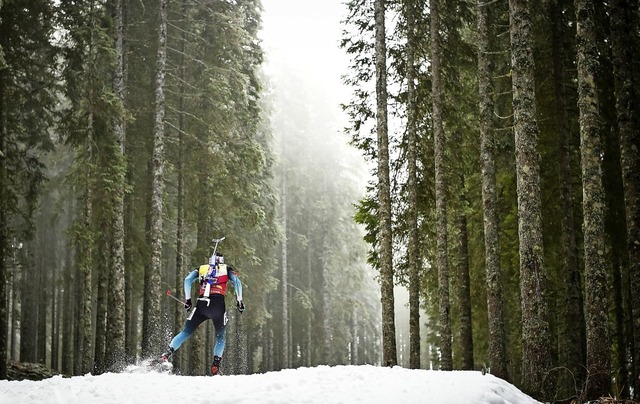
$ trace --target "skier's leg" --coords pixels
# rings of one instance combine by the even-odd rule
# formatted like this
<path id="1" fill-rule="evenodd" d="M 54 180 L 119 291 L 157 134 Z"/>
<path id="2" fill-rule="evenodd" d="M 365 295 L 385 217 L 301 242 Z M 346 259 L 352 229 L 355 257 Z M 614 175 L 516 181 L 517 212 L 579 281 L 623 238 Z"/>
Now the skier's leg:
<path id="1" fill-rule="evenodd" d="M 181 346 L 183 342 L 187 340 L 197 328 L 206 318 L 206 317 L 200 314 L 198 308 L 196 307 L 188 318 L 184 326 L 182 331 L 173 338 L 168 347 L 173 351 L 177 350 Z"/>
<path id="2" fill-rule="evenodd" d="M 224 351 L 226 340 L 226 335 L 225 331 L 228 320 L 226 309 L 223 297 L 215 301 L 215 305 L 213 314 L 212 319 L 214 323 L 215 331 L 215 340 L 213 348 L 213 354 L 215 358 L 215 356 L 222 357 Z"/>
<path id="3" fill-rule="evenodd" d="M 228 319 L 223 296 L 221 299 L 217 299 L 214 308 L 214 315 L 212 319 L 214 323 L 215 331 L 215 340 L 213 348 L 213 362 L 211 367 L 211 371 L 213 375 L 221 374 L 220 371 L 221 362 L 224 351 L 226 340 L 226 335 L 225 330 Z"/>
<path id="4" fill-rule="evenodd" d="M 227 317 L 226 312 L 224 315 L 225 321 L 223 325 L 215 327 L 215 341 L 213 349 L 213 355 L 215 356 L 222 357 L 225 348 L 226 342 L 226 321 Z"/>

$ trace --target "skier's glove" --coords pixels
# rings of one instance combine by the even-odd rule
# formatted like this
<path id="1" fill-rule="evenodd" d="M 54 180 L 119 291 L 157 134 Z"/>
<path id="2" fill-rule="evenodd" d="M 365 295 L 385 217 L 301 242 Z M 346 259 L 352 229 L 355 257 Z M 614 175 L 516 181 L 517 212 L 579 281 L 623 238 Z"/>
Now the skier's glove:
<path id="1" fill-rule="evenodd" d="M 191 298 L 189 298 L 185 301 L 184 306 L 185 310 L 187 310 L 188 311 L 192 306 Z"/>
<path id="2" fill-rule="evenodd" d="M 242 312 L 246 309 L 245 308 L 244 304 L 242 300 L 238 300 L 237 303 L 237 307 L 240 313 L 244 313 Z"/>

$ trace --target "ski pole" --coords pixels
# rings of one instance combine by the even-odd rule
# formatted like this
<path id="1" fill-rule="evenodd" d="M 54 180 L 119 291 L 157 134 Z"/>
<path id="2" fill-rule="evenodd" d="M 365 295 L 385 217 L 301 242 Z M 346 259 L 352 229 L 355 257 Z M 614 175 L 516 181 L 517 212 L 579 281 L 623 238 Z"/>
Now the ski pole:
<path id="1" fill-rule="evenodd" d="M 172 295 L 170 290 L 167 290 L 166 295 L 178 302 L 182 304 L 184 304 L 186 303 Z"/>

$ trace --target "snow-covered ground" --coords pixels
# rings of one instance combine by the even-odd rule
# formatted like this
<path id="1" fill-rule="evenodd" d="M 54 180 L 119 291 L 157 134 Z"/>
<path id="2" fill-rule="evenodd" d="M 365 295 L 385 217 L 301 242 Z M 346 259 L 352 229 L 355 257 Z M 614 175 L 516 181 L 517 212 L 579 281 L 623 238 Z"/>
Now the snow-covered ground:
<path id="1" fill-rule="evenodd" d="M 236 403 L 323 403 L 363 403 L 408 404 L 412 403 L 463 404 L 481 403 L 494 404 L 509 403 L 520 404 L 539 403 L 510 384 L 491 375 L 473 371 L 454 371 L 450 372 L 367 366 L 321 366 L 313 368 L 292 369 L 253 375 L 205 376 L 182 376 L 138 370 L 131 373 L 109 373 L 98 376 L 89 375 L 67 378 L 58 376 L 41 381 L 0 381 L 0 404 L 41 403 L 155 403 L 213 403 L 217 404 Z"/>

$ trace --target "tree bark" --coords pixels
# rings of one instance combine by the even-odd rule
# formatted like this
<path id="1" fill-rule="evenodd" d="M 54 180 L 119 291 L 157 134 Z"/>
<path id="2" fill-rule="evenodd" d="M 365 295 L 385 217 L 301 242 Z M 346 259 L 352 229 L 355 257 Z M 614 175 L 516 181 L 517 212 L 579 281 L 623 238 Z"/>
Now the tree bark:
<path id="1" fill-rule="evenodd" d="M 602 171 L 601 157 L 603 150 L 600 134 L 600 117 L 598 107 L 598 97 L 595 79 L 599 63 L 595 39 L 594 16 L 594 3 L 590 0 L 576 0 L 578 72 L 578 104 L 580 112 L 580 140 L 583 198 L 583 219 L 586 303 L 585 304 L 587 355 L 586 359 L 587 375 L 586 398 L 590 400 L 604 396 L 610 392 L 610 353 L 608 319 L 607 268 L 605 261 L 604 219 L 605 215 L 605 198 L 601 175 Z"/>
<path id="2" fill-rule="evenodd" d="M 75 265 L 72 253 L 72 249 L 68 248 L 66 252 L 65 267 L 63 321 L 62 340 L 61 372 L 69 377 L 73 372 L 73 357 L 74 337 L 73 319 L 74 295 L 74 279 Z M 69 202 L 67 207 L 68 223 L 72 223 L 75 208 L 73 192 L 68 198 Z"/>
<path id="3" fill-rule="evenodd" d="M 625 207 L 629 261 L 629 278 L 632 292 L 631 297 L 633 338 L 632 349 L 632 376 L 635 398 L 640 398 L 640 293 L 636 293 L 640 288 L 640 139 L 638 75 L 633 65 L 638 56 L 638 41 L 637 30 L 632 29 L 638 26 L 638 0 L 613 0 L 610 5 L 611 11 L 611 39 L 615 84 L 616 105 L 620 143 L 621 162 L 625 203 Z"/>
<path id="4" fill-rule="evenodd" d="M 50 290 L 43 290 L 38 296 L 37 310 L 36 314 L 37 332 L 37 339 L 36 362 L 46 366 L 47 348 L 46 339 L 48 321 L 47 316 Z M 46 236 L 42 230 L 42 226 L 36 226 L 36 230 L 35 243 L 39 252 L 36 257 L 38 262 L 33 264 L 38 268 L 37 282 L 44 285 L 53 283 L 46 278 L 50 271 L 44 271 L 44 262 L 52 262 L 50 255 L 50 251 L 46 248 Z M 42 203 L 52 202 L 45 199 Z"/>
<path id="5" fill-rule="evenodd" d="M 458 302 L 460 310 L 459 324 L 460 324 L 461 370 L 474 370 L 474 363 L 472 323 L 472 317 L 469 264 L 468 237 L 467 218 L 464 211 L 466 203 L 466 198 L 464 188 L 464 177 L 461 175 L 462 190 L 460 194 L 462 202 L 462 206 L 458 215 L 457 225 L 459 238 L 457 254 L 458 258 L 457 272 L 458 276 Z"/>
<path id="6" fill-rule="evenodd" d="M 189 359 L 189 365 L 188 374 L 200 376 L 204 370 L 205 364 L 205 327 L 201 326 L 193 333 L 189 340 L 190 344 Z M 206 202 L 210 191 L 205 185 L 199 188 L 199 197 L 197 225 L 197 246 L 196 251 L 200 252 L 207 251 L 209 238 L 208 231 L 208 209 Z M 198 175 L 200 184 L 206 184 L 206 173 L 200 172 Z M 187 296 L 193 299 L 198 296 L 198 288 L 195 283 L 192 289 L 192 296 Z M 197 261 L 201 257 L 196 257 L 193 259 Z"/>
<path id="7" fill-rule="evenodd" d="M 558 176 L 560 192 L 562 269 L 564 284 L 561 305 L 562 319 L 559 330 L 558 348 L 560 365 L 567 368 L 569 372 L 560 374 L 559 387 L 563 395 L 575 393 L 575 385 L 580 386 L 584 384 L 585 347 L 586 343 L 581 275 L 578 260 L 575 223 L 573 208 L 573 195 L 570 138 L 571 134 L 567 101 L 567 80 L 564 62 L 566 55 L 564 40 L 566 31 L 561 0 L 552 0 L 549 5 L 549 12 L 552 34 L 552 52 L 553 68 L 555 115 L 559 147 L 559 157 Z"/>
<path id="8" fill-rule="evenodd" d="M 160 23 L 158 33 L 158 45 L 156 65 L 154 136 L 152 167 L 151 223 L 150 229 L 151 251 L 151 265 L 147 268 L 150 272 L 148 277 L 149 283 L 144 299 L 148 300 L 148 310 L 145 314 L 150 321 L 147 321 L 147 328 L 143 345 L 143 356 L 150 356 L 158 353 L 162 348 L 162 334 L 158 321 L 161 317 L 161 294 L 162 254 L 164 175 L 165 162 L 164 139 L 165 97 L 164 92 L 165 82 L 167 27 L 167 0 L 159 0 L 159 11 Z"/>
<path id="9" fill-rule="evenodd" d="M 114 181 L 116 185 L 113 196 L 113 215 L 111 253 L 111 260 L 109 286 L 109 306 L 107 320 L 107 340 L 105 354 L 105 360 L 106 368 L 111 371 L 119 371 L 124 367 L 125 361 L 125 290 L 124 225 L 124 193 L 126 186 L 125 175 L 126 171 L 125 144 L 126 129 L 124 119 L 124 113 L 119 113 L 116 117 L 114 123 L 115 140 L 117 145 L 116 154 L 113 164 L 117 167 Z M 125 68 L 124 39 L 124 0 L 115 0 L 115 22 L 116 34 L 115 43 L 116 63 L 113 86 L 119 105 L 124 109 L 125 101 L 125 89 L 124 72 Z"/>
<path id="10" fill-rule="evenodd" d="M 82 247 L 81 269 L 83 277 L 82 286 L 82 329 L 81 334 L 82 343 L 81 372 L 85 374 L 93 371 L 94 352 L 93 335 L 93 293 L 92 278 L 93 250 L 94 244 L 92 240 Z M 87 184 L 87 190 L 85 203 L 84 220 L 85 233 L 90 234 L 93 215 L 93 193 L 91 184 Z M 91 134 L 88 140 L 89 148 L 90 157 L 92 153 L 92 138 Z"/>
<path id="11" fill-rule="evenodd" d="M 281 184 L 280 217 L 283 234 L 283 238 L 281 242 L 281 270 L 282 274 L 281 283 L 282 321 L 282 368 L 290 368 L 289 346 L 290 344 L 289 337 L 289 317 L 288 308 L 289 304 L 288 297 L 288 285 L 289 281 L 288 276 L 287 249 L 287 189 L 286 168 L 283 165 L 281 175 Z M 283 142 L 283 150 L 284 148 L 284 140 Z"/>
<path id="12" fill-rule="evenodd" d="M 109 240 L 101 240 L 99 249 L 100 253 L 99 263 L 97 263 L 98 275 L 96 314 L 95 315 L 96 322 L 95 329 L 95 353 L 93 374 L 101 374 L 107 371 L 106 359 L 107 331 L 107 319 L 109 308 L 108 295 L 109 297 L 109 268 L 111 264 L 110 255 Z M 109 224 L 102 222 L 100 227 L 108 228 Z"/>
<path id="13" fill-rule="evenodd" d="M 3 70 L 0 70 L 0 178 L 0 380 L 7 380 L 7 354 L 8 350 L 7 337 L 8 332 L 7 297 L 8 268 L 7 263 L 9 261 L 8 234 L 8 221 L 9 215 L 8 209 L 7 180 L 8 178 L 5 153 L 7 148 L 6 142 L 7 138 L 4 115 L 5 81 Z"/>
<path id="14" fill-rule="evenodd" d="M 407 205 L 408 213 L 408 239 L 407 255 L 409 279 L 409 367 L 413 369 L 420 369 L 420 267 L 419 242 L 417 212 L 418 199 L 417 193 L 417 110 L 415 81 L 416 77 L 415 55 L 417 44 L 415 31 L 416 27 L 416 2 L 412 0 L 406 0 L 404 9 L 407 23 L 407 43 L 406 47 L 407 57 L 407 163 L 408 167 L 407 190 L 408 198 Z"/>
<path id="15" fill-rule="evenodd" d="M 185 198 L 185 155 L 184 151 L 185 115 L 185 88 L 186 72 L 185 57 L 184 57 L 186 45 L 186 29 L 187 22 L 185 22 L 185 27 L 182 28 L 180 43 L 179 85 L 178 106 L 178 155 L 177 168 L 178 180 L 176 200 L 177 207 L 176 218 L 176 264 L 174 290 L 175 294 L 182 294 L 183 286 L 183 279 L 185 275 L 185 226 L 184 222 L 185 218 L 184 210 Z M 176 305 L 174 312 L 174 333 L 180 332 L 184 321 L 182 305 Z M 184 362 L 184 354 L 174 358 L 174 371 L 179 373 Z M 187 0 L 183 0 L 181 4 L 182 16 L 183 19 L 188 19 L 187 8 Z M 183 299 L 188 298 L 184 295 Z"/>
<path id="16" fill-rule="evenodd" d="M 495 147 L 494 143 L 493 126 L 494 103 L 491 95 L 493 91 L 492 72 L 492 65 L 490 56 L 489 13 L 489 4 L 484 0 L 478 0 L 477 6 L 478 22 L 478 68 L 481 151 L 482 183 L 482 192 L 484 219 L 485 260 L 489 333 L 489 362 L 492 374 L 506 380 L 510 380 L 507 367 L 506 350 L 506 340 L 503 309 L 500 257 L 500 248 L 498 238 L 498 209 L 496 191 Z"/>
<path id="17" fill-rule="evenodd" d="M 537 150 L 538 138 L 538 129 L 536 119 L 532 26 L 532 21 L 529 9 L 529 2 L 525 0 L 509 0 L 513 100 L 515 134 L 518 216 L 521 304 L 522 308 L 522 376 L 523 390 L 537 398 L 549 398 L 554 384 L 547 377 L 551 367 L 550 327 L 548 317 L 547 286 L 547 273 L 544 261 L 542 234 L 539 155 Z"/>
<path id="18" fill-rule="evenodd" d="M 393 285 L 392 235 L 388 140 L 387 105 L 388 98 L 387 89 L 386 59 L 385 0 L 375 0 L 374 7 L 375 33 L 376 106 L 376 117 L 377 147 L 378 151 L 377 168 L 378 183 L 377 187 L 379 232 L 378 234 L 380 269 L 382 316 L 383 366 L 395 366 L 397 362 Z"/>
<path id="19" fill-rule="evenodd" d="M 446 163 L 445 158 L 446 142 L 442 119 L 442 99 L 439 26 L 439 0 L 432 0 L 430 4 L 431 10 L 430 20 L 431 24 L 430 30 L 431 44 L 433 121 L 435 168 L 436 230 L 436 264 L 438 275 L 439 312 L 439 324 L 441 359 L 440 366 L 442 370 L 452 370 L 453 366 L 452 355 L 452 338 L 450 312 L 449 279 L 447 217 L 447 186 L 445 172 Z"/>

